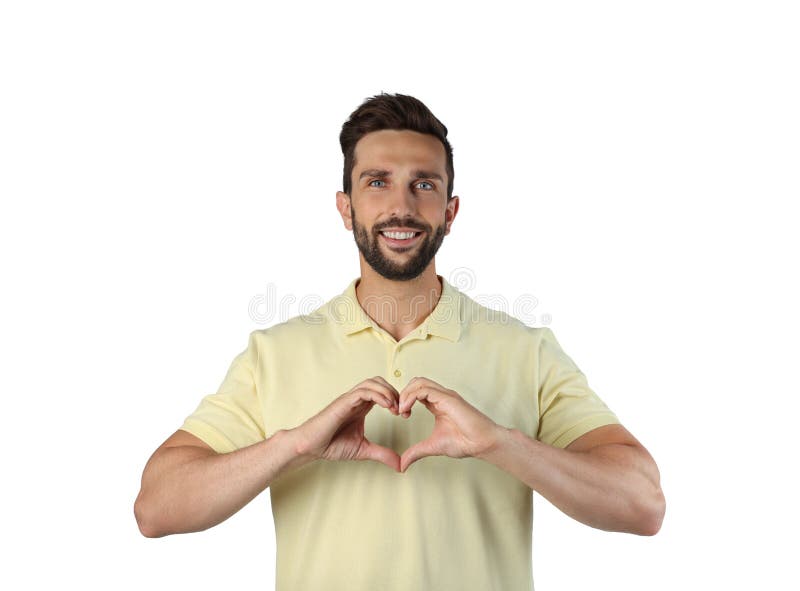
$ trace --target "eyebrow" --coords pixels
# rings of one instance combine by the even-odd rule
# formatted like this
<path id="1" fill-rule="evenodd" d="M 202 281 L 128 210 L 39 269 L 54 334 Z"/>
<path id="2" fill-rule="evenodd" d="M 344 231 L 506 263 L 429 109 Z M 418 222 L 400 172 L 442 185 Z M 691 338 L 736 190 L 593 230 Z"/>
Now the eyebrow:
<path id="1" fill-rule="evenodd" d="M 381 177 L 385 177 L 390 176 L 389 171 L 377 169 L 367 169 L 362 172 L 359 177 L 359 180 L 369 176 Z"/>
<path id="2" fill-rule="evenodd" d="M 359 177 L 359 181 L 365 177 L 374 177 L 383 178 L 391 176 L 390 171 L 379 169 L 367 169 L 362 172 Z M 439 180 L 440 182 L 444 182 L 443 178 L 438 172 L 428 171 L 419 169 L 412 172 L 415 178 L 427 178 Z"/>

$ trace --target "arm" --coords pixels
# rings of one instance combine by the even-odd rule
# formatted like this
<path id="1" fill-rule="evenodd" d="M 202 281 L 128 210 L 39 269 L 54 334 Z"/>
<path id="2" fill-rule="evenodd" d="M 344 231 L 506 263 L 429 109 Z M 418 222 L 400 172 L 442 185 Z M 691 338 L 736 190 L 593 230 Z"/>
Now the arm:
<path id="1" fill-rule="evenodd" d="M 134 505 L 134 512 L 141 533 L 147 537 L 161 537 L 169 534 L 202 531 L 220 523 L 238 511 L 269 486 L 272 481 L 285 472 L 312 461 L 295 453 L 295 441 L 290 431 L 282 429 L 266 440 L 225 454 L 219 454 L 197 437 L 180 429 L 161 445 L 150 458 L 143 472 L 141 488 Z"/>
<path id="2" fill-rule="evenodd" d="M 197 437 L 186 431 L 178 430 L 159 447 L 148 462 L 143 473 L 141 489 L 134 505 L 134 512 L 140 531 L 147 537 L 161 537 L 169 534 L 202 531 L 224 521 L 248 503 L 282 474 L 317 460 L 370 460 L 382 462 L 394 470 L 398 470 L 400 458 L 393 450 L 370 442 L 364 435 L 364 418 L 376 403 L 396 414 L 397 391 L 382 378 L 377 375 L 358 384 L 298 427 L 277 431 L 272 437 L 229 453 L 219 454 Z"/>
<path id="3" fill-rule="evenodd" d="M 400 394 L 399 415 L 408 418 L 412 406 L 419 400 L 434 416 L 434 427 L 430 436 L 407 449 L 400 458 L 400 468 L 403 473 L 416 461 L 427 456 L 442 455 L 455 458 L 474 457 L 494 464 L 538 492 L 571 517 L 595 528 L 654 536 L 660 528 L 665 510 L 665 499 L 660 487 L 658 469 L 649 452 L 620 424 L 608 424 L 589 431 L 562 449 L 531 438 L 517 430 L 503 427 L 471 405 L 457 392 L 426 378 L 414 377 Z"/>
<path id="4" fill-rule="evenodd" d="M 478 456 L 513 475 L 546 498 L 566 514 L 583 523 L 599 529 L 632 533 L 642 535 L 654 535 L 659 531 L 665 511 L 665 502 L 657 466 L 647 450 L 621 425 L 607 425 L 588 432 L 563 449 L 537 441 L 514 429 L 508 429 L 498 426 L 491 446 Z"/>

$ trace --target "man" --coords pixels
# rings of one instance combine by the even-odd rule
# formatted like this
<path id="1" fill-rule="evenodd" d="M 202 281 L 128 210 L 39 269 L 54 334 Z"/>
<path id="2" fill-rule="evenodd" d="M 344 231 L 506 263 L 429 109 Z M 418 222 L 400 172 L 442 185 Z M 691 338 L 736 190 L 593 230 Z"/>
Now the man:
<path id="1" fill-rule="evenodd" d="M 568 515 L 597 529 L 652 535 L 659 531 L 665 508 L 657 467 L 651 456 L 589 387 L 584 375 L 560 347 L 550 328 L 535 328 L 481 306 L 436 274 L 434 257 L 457 216 L 460 198 L 453 195 L 453 160 L 446 127 L 419 101 L 411 96 L 382 94 L 364 102 L 343 126 L 340 139 L 344 156 L 343 191 L 337 192 L 336 203 L 346 229 L 352 231 L 360 253 L 360 276 L 341 294 L 311 313 L 250 334 L 248 346 L 233 362 L 218 392 L 205 397 L 183 426 L 157 449 L 145 468 L 134 512 L 142 534 L 149 537 L 203 530 L 222 522 L 270 486 L 277 541 L 277 590 L 531 589 L 532 489 L 539 492 Z"/>

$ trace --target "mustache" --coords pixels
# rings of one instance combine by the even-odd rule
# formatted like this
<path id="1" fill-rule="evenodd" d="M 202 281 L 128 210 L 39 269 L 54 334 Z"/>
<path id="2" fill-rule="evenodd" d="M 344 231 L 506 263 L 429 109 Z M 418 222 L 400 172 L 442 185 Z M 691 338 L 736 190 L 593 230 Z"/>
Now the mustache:
<path id="1" fill-rule="evenodd" d="M 422 231 L 428 231 L 428 226 L 421 223 L 415 220 L 400 220 L 394 219 L 373 228 L 374 232 L 379 232 L 385 229 L 395 227 L 411 228 L 412 229 Z"/>

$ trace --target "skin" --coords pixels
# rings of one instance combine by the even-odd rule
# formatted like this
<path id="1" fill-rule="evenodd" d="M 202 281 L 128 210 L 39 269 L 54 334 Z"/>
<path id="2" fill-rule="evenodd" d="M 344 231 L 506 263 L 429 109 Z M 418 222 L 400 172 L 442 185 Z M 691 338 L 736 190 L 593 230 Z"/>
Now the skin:
<path id="1" fill-rule="evenodd" d="M 382 130 L 365 135 L 356 145 L 351 194 L 336 192 L 336 204 L 345 228 L 353 233 L 358 246 L 361 276 L 356 288 L 356 295 L 362 307 L 375 321 L 398 341 L 422 323 L 438 302 L 442 287 L 437 277 L 434 256 L 442 240 L 449 234 L 459 208 L 459 196 L 447 197 L 446 157 L 443 145 L 433 136 L 406 130 Z M 404 251 L 390 246 L 379 234 L 379 230 L 392 227 L 409 227 L 424 231 L 423 239 Z M 382 263 L 374 268 L 365 256 L 366 250 Z M 417 276 L 397 278 L 414 267 L 418 270 Z M 378 170 L 387 171 L 387 176 L 361 174 Z M 417 175 L 419 171 L 437 174 L 441 179 Z M 391 306 L 381 305 L 388 298 Z"/>
<path id="2" fill-rule="evenodd" d="M 221 455 L 193 434 L 178 429 L 153 453 L 145 468 L 134 511 L 142 535 L 153 537 L 204 530 L 226 520 L 282 475 L 317 460 L 376 460 L 403 474 L 414 463 L 428 456 L 472 457 L 487 461 L 512 474 L 576 520 L 599 529 L 653 536 L 660 529 L 666 507 L 658 469 L 648 451 L 622 425 L 607 425 L 588 432 L 563 449 L 544 444 L 516 430 L 504 428 L 463 399 L 458 392 L 423 376 L 413 378 L 400 392 L 379 375 L 361 381 L 296 428 L 280 430 L 264 441 Z M 351 195 L 337 191 L 336 204 L 346 229 L 352 232 L 359 250 L 361 275 L 356 287 L 357 300 L 368 315 L 398 341 L 421 324 L 435 307 L 443 290 L 435 271 L 435 253 L 450 232 L 460 204 L 457 195 L 447 200 L 444 146 L 435 137 L 404 130 L 385 130 L 368 134 L 357 143 Z M 364 418 L 377 403 L 400 419 L 409 417 L 417 402 L 435 417 L 431 434 L 399 455 L 394 450 L 371 443 L 364 435 Z M 423 239 L 407 249 L 392 248 L 379 237 L 378 230 L 394 226 L 409 227 L 424 231 Z M 383 175 L 362 174 L 372 170 L 384 170 Z M 390 298 L 391 306 L 381 305 L 382 298 Z"/>
<path id="3" fill-rule="evenodd" d="M 357 400 L 355 419 L 344 432 L 333 436 L 324 450 L 317 439 L 317 451 L 323 458 L 330 454 L 331 446 L 341 445 L 340 437 L 348 437 L 350 456 L 375 459 L 404 472 L 415 462 L 427 456 L 476 457 L 493 463 L 518 477 L 574 518 L 598 528 L 653 536 L 660 528 L 666 507 L 657 466 L 649 452 L 621 425 L 608 425 L 590 431 L 560 450 L 497 424 L 462 398 L 459 393 L 425 377 L 414 377 L 400 392 L 379 376 L 374 376 L 343 396 L 348 400 Z M 441 291 L 433 258 L 440 245 L 437 234 L 448 235 L 459 208 L 458 196 L 447 200 L 446 183 L 418 174 L 419 170 L 436 172 L 446 180 L 444 147 L 435 137 L 405 130 L 384 130 L 365 135 L 356 146 L 351 195 L 337 191 L 337 207 L 347 230 L 353 231 L 360 255 L 361 278 L 355 291 L 360 304 L 376 323 L 399 340 L 419 325 L 435 306 Z M 430 436 L 398 456 L 393 450 L 372 444 L 363 436 L 363 418 L 375 403 L 406 419 L 417 402 L 434 415 L 434 427 Z M 426 231 L 425 239 L 406 251 L 391 249 L 379 236 L 379 230 L 397 225 Z M 369 308 L 368 301 L 378 297 L 388 297 L 400 314 L 392 318 L 385 306 Z M 412 309 L 411 302 L 424 302 L 422 308 Z M 380 169 L 387 174 L 376 176 L 367 172 Z"/>

